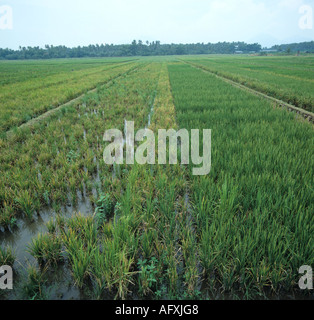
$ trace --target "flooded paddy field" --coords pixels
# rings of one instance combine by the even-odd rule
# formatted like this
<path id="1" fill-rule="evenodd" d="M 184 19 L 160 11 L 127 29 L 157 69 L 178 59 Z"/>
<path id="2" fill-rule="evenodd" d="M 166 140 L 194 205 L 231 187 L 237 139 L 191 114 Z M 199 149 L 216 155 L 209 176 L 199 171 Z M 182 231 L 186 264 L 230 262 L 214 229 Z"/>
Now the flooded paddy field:
<path id="1" fill-rule="evenodd" d="M 259 65 L 260 72 L 250 86 L 265 93 L 267 77 L 276 62 L 268 57 L 247 57 L 245 69 L 241 58 L 235 58 L 233 67 L 227 70 L 231 57 L 189 57 L 126 59 L 97 59 L 87 65 L 88 59 L 78 60 L 70 68 L 55 60 L 56 72 L 52 72 L 43 61 L 33 66 L 43 72 L 27 76 L 29 67 L 7 83 L 1 77 L 0 156 L 0 266 L 7 265 L 13 269 L 13 290 L 0 290 L 0 299 L 82 300 L 111 299 L 147 300 L 178 299 L 313 299 L 313 291 L 299 289 L 300 266 L 314 266 L 313 255 L 313 167 L 313 124 L 294 113 L 290 113 L 269 101 L 239 89 L 216 77 L 215 73 L 231 78 L 235 71 L 244 78 L 248 68 Z M 207 175 L 193 175 L 194 164 L 168 164 L 105 164 L 104 151 L 108 144 L 104 139 L 105 130 L 116 129 L 124 133 L 128 121 L 134 121 L 135 132 L 146 127 L 158 137 L 158 129 L 175 130 L 211 129 L 211 169 Z M 290 103 L 294 102 L 311 113 L 311 95 L 301 90 L 303 82 L 310 87 L 314 85 L 307 70 L 314 67 L 313 58 L 306 57 L 282 58 L 274 71 L 278 85 L 272 95 Z M 287 94 L 295 67 L 294 81 L 301 81 L 292 95 Z M 130 147 L 130 141 L 123 135 L 123 153 Z M 10 65 L 0 62 L 4 75 L 10 72 Z M 181 160 L 182 138 L 175 143 Z M 284 67 L 287 63 L 292 65 L 288 72 Z M 204 146 L 202 134 L 198 146 Z M 202 72 L 200 66 L 212 72 Z"/>

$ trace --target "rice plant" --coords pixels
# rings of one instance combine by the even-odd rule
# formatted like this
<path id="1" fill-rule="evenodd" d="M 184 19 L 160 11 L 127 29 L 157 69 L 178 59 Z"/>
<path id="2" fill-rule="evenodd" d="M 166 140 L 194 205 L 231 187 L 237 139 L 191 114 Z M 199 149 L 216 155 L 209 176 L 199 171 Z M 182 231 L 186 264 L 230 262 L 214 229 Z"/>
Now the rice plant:
<path id="1" fill-rule="evenodd" d="M 56 264 L 63 260 L 62 251 L 62 243 L 59 238 L 51 234 L 40 234 L 35 238 L 34 238 L 28 248 L 28 252 L 37 259 L 39 263 L 44 262 L 48 264 Z"/>
<path id="2" fill-rule="evenodd" d="M 2 266 L 7 265 L 12 267 L 14 263 L 16 258 L 15 254 L 12 249 L 8 247 L 9 248 L 5 248 L 1 246 L 0 247 L 0 266 Z"/>
<path id="3" fill-rule="evenodd" d="M 27 276 L 25 281 L 22 286 L 22 297 L 23 299 L 32 300 L 47 300 L 49 296 L 48 295 L 48 290 L 46 286 L 46 284 L 47 280 L 45 278 L 46 274 L 46 270 L 40 270 L 33 266 L 29 266 L 26 270 L 27 274 Z"/>

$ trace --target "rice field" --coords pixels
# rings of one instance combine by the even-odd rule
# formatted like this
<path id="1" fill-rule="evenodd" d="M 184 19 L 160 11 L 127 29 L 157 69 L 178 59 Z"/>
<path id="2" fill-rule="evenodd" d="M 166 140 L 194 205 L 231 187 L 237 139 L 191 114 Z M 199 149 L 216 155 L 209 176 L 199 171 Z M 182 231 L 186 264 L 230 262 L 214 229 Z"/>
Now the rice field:
<path id="1" fill-rule="evenodd" d="M 0 132 L 12 129 L 32 119 L 37 117 L 43 113 L 64 103 L 97 86 L 105 83 L 128 70 L 131 61 L 109 61 L 105 63 L 97 61 L 83 61 L 80 63 L 67 63 L 63 62 L 48 63 L 45 61 L 38 64 L 1 62 L 1 71 L 0 79 L 1 89 L 0 99 L 2 107 L 1 112 Z"/>
<path id="2" fill-rule="evenodd" d="M 0 265 L 12 265 L 14 272 L 14 290 L 0 290 L 0 299 L 56 299 L 180 300 L 263 299 L 313 299 L 313 291 L 299 289 L 299 268 L 303 265 L 313 266 L 314 205 L 313 200 L 313 124 L 261 98 L 236 88 L 216 77 L 217 73 L 308 110 L 313 110 L 313 57 L 266 57 L 186 56 L 130 59 L 83 59 L 36 62 L 0 62 L 0 175 Z M 105 131 L 112 128 L 124 130 L 125 121 L 135 121 L 135 130 L 147 127 L 157 134 L 158 129 L 212 129 L 212 166 L 207 176 L 193 176 L 192 165 L 104 164 L 103 153 L 107 144 L 103 138 Z M 196 67 L 201 67 L 213 73 L 204 72 Z"/>
<path id="3" fill-rule="evenodd" d="M 213 73 L 235 81 L 275 98 L 279 99 L 306 110 L 312 112 L 314 111 L 314 93 L 313 89 L 314 81 L 314 76 L 313 72 L 314 60 L 313 56 L 309 56 L 298 59 L 300 57 L 282 57 L 278 56 L 260 57 L 227 56 L 222 58 L 221 56 L 208 56 L 205 58 L 201 56 L 195 57 L 187 57 L 183 57 L 183 61 L 189 62 Z"/>

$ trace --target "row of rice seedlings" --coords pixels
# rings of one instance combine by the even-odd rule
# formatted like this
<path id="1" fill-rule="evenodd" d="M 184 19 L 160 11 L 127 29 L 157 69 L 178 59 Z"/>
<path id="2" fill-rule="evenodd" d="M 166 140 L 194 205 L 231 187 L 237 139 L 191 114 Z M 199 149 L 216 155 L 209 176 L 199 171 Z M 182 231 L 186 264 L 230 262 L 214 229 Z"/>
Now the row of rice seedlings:
<path id="1" fill-rule="evenodd" d="M 137 209 L 137 213 L 141 218 L 142 224 L 138 226 L 139 230 L 138 238 L 140 242 L 137 260 L 137 268 L 138 272 L 137 277 L 138 294 L 145 296 L 149 296 L 160 290 L 166 269 L 165 265 L 168 264 L 167 258 L 174 256 L 174 252 L 170 250 L 168 256 L 165 255 L 165 248 L 162 242 L 167 224 L 160 220 L 167 214 L 161 211 L 163 207 L 169 209 L 174 205 L 173 192 L 176 182 L 172 180 L 174 176 L 170 170 L 168 171 L 170 180 L 164 173 L 163 167 L 137 166 L 132 170 L 129 183 L 129 187 L 132 193 L 137 195 L 132 205 Z M 175 124 L 174 111 L 173 105 L 169 97 L 169 84 L 167 71 L 164 64 L 160 74 L 156 97 L 154 103 L 154 111 L 152 115 L 150 128 L 157 133 L 157 128 L 164 128 Z M 163 110 L 163 118 L 158 118 Z M 169 205 L 163 206 L 162 200 Z M 167 192 L 168 186 L 171 192 Z M 169 186 L 172 182 L 172 187 Z"/>
<path id="2" fill-rule="evenodd" d="M 138 280 L 139 286 L 139 293 L 145 296 L 149 295 L 157 298 L 196 298 L 199 294 L 199 286 L 201 279 L 198 260 L 198 250 L 193 225 L 186 201 L 187 184 L 185 168 L 179 165 L 173 166 L 158 166 L 151 168 L 143 166 L 138 169 L 142 177 L 138 190 L 144 202 L 142 215 L 144 222 L 141 238 L 141 257 L 138 263 L 140 268 Z M 150 129 L 154 130 L 157 135 L 158 128 L 177 129 L 175 110 L 171 93 L 167 65 L 164 63 L 160 77 Z"/>
<path id="3" fill-rule="evenodd" d="M 313 98 L 313 64 L 309 65 L 306 61 L 310 58 L 298 57 L 294 59 L 282 57 L 280 59 L 276 59 L 276 63 L 270 66 L 268 62 L 269 58 L 251 58 L 247 57 L 245 63 L 241 63 L 233 58 L 203 59 L 194 59 L 188 58 L 188 61 L 210 71 L 227 78 L 245 85 L 251 88 L 289 103 L 312 112 L 314 111 Z M 289 63 L 290 72 L 287 75 L 287 64 Z M 267 62 L 260 66 L 261 60 Z M 251 64 L 253 59 L 254 65 Z M 294 65 L 298 62 L 297 66 Z"/>
<path id="4" fill-rule="evenodd" d="M 179 166 L 146 166 L 134 166 L 129 173 L 126 190 L 120 199 L 122 207 L 123 217 L 132 213 L 139 217 L 135 220 L 142 222 L 136 226 L 136 232 L 139 243 L 136 259 L 135 290 L 140 296 L 149 296 L 157 298 L 166 297 L 179 297 L 186 293 L 188 297 L 194 296 L 195 290 L 195 268 L 195 260 L 188 252 L 193 246 L 195 239 L 191 234 L 190 225 L 183 223 L 188 214 L 183 210 L 186 185 L 184 169 Z M 159 128 L 176 128 L 175 117 L 175 112 L 170 90 L 168 74 L 165 63 L 161 69 L 154 106 L 154 111 L 150 128 L 155 130 L 156 135 Z M 185 255 L 181 255 L 181 251 L 185 251 Z M 182 246 L 187 243 L 187 248 Z"/>
<path id="5" fill-rule="evenodd" d="M 3 86 L 0 94 L 1 104 L 0 132 L 4 132 L 10 129 L 28 121 L 51 109 L 68 101 L 91 89 L 95 88 L 98 84 L 102 84 L 122 74 L 132 67 L 135 63 L 122 63 L 119 65 L 116 64 L 99 66 L 89 69 L 71 72 L 66 72 L 48 77 L 41 77 Z"/>
<path id="6" fill-rule="evenodd" d="M 228 296 L 246 298 L 261 297 L 291 293 L 297 288 L 299 266 L 305 265 L 313 265 L 313 257 L 311 253 L 313 246 L 313 204 L 311 200 L 313 169 L 313 137 L 311 125 L 297 121 L 288 113 L 272 108 L 270 104 L 241 91 L 206 73 L 183 64 L 169 65 L 171 84 L 175 102 L 178 122 L 181 127 L 187 128 L 212 129 L 212 170 L 207 177 L 190 177 L 193 206 L 193 213 L 199 246 L 200 259 L 206 280 L 206 286 L 212 297 Z"/>

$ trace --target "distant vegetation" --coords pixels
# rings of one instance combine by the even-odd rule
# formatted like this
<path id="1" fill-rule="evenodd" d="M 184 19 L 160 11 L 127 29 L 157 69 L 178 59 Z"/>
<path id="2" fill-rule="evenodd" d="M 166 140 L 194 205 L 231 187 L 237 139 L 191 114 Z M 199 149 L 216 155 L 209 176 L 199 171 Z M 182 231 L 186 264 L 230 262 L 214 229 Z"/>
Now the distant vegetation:
<path id="1" fill-rule="evenodd" d="M 155 56 L 174 55 L 197 54 L 232 54 L 238 51 L 245 53 L 259 52 L 261 49 L 261 45 L 257 43 L 249 44 L 242 42 L 221 42 L 214 44 L 210 43 L 184 44 L 161 44 L 160 41 L 146 42 L 134 40 L 131 44 L 117 45 L 110 44 L 93 45 L 71 48 L 64 46 L 54 46 L 46 45 L 45 48 L 35 47 L 20 47 L 19 50 L 5 49 L 0 49 L 0 59 L 16 60 L 21 59 L 40 59 L 63 58 L 101 57 L 141 56 Z M 313 47 L 314 52 L 314 44 Z"/>
<path id="2" fill-rule="evenodd" d="M 271 49 L 276 50 L 279 52 L 296 52 L 301 51 L 299 52 L 313 53 L 314 51 L 314 41 L 312 41 L 308 42 L 296 43 L 288 44 L 276 45 L 271 48 Z"/>
<path id="3" fill-rule="evenodd" d="M 46 45 L 45 48 L 35 47 L 20 47 L 19 50 L 5 49 L 0 48 L 0 59 L 14 60 L 27 59 L 42 59 L 65 58 L 102 57 L 114 57 L 137 56 L 154 56 L 177 55 L 210 54 L 258 53 L 262 50 L 262 46 L 258 43 L 250 44 L 243 42 L 221 42 L 214 44 L 210 43 L 182 44 L 161 44 L 160 41 L 146 42 L 134 40 L 131 44 L 116 45 L 102 44 L 91 45 L 87 46 L 70 48 L 63 46 Z M 289 44 L 272 46 L 271 50 L 275 50 L 279 52 L 291 53 L 298 52 L 306 52 L 310 53 L 314 52 L 314 41 L 295 44 Z"/>

